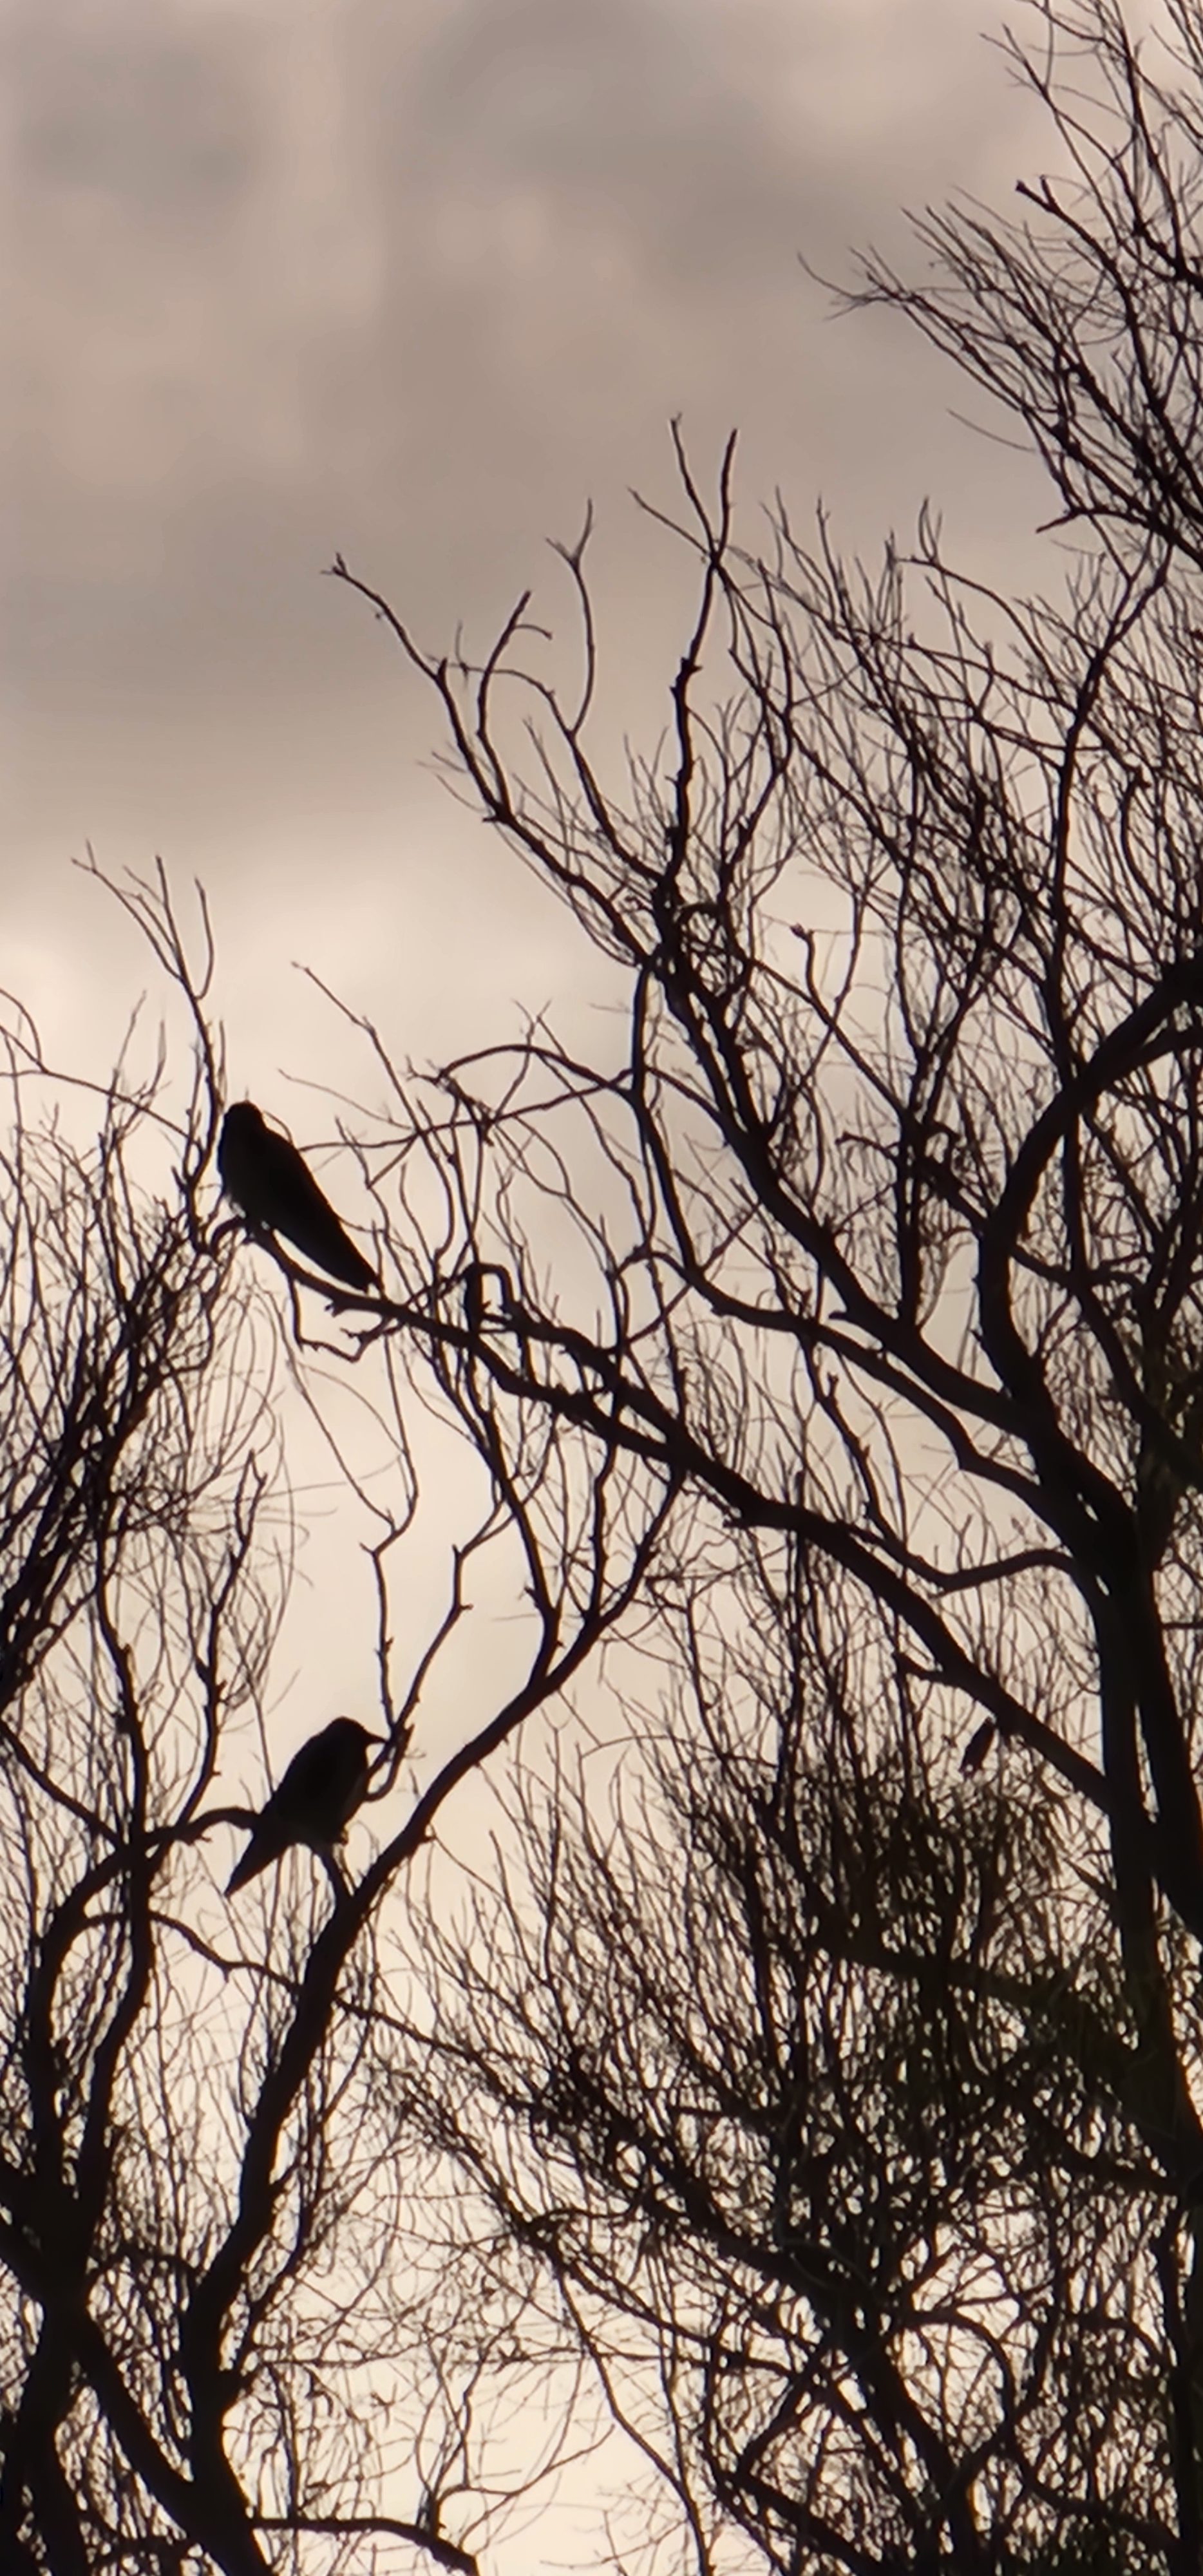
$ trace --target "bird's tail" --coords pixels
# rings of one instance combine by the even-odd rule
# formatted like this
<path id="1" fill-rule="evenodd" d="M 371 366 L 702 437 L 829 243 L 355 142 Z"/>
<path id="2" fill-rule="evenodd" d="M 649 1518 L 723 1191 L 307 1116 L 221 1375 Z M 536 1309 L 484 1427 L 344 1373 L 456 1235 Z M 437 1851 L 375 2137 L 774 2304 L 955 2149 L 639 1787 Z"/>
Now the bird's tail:
<path id="1" fill-rule="evenodd" d="M 263 1848 L 253 1839 L 235 1867 L 226 1885 L 225 1894 L 227 1898 L 232 1896 L 269 1865 L 272 1859 L 277 1856 L 273 1850 Z"/>

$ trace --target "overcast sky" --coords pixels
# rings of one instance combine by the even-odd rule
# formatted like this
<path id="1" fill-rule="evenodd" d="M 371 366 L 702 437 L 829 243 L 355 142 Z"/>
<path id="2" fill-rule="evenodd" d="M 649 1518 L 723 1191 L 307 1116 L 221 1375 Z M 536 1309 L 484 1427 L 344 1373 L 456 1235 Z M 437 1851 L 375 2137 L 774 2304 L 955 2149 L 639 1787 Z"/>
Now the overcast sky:
<path id="1" fill-rule="evenodd" d="M 1047 496 L 950 416 L 966 390 L 891 316 L 836 318 L 799 261 L 839 275 L 854 243 L 905 244 L 900 212 L 963 186 L 1004 203 L 1045 142 L 1028 103 L 979 31 L 977 0 L 61 0 L 8 0 L 10 457 L 5 711 L 10 739 L 1 983 L 36 1006 L 50 1048 L 81 1071 L 102 1074 L 149 963 L 115 908 L 69 864 L 88 839 L 110 873 L 163 858 L 181 890 L 200 876 L 212 896 L 231 1081 L 312 1141 L 330 1127 L 287 1077 L 359 1084 L 363 1060 L 293 962 L 308 961 L 415 1060 L 511 1033 L 520 1009 L 554 1004 L 562 1027 L 598 988 L 599 965 L 551 900 L 429 777 L 437 712 L 362 605 L 321 575 L 336 550 L 391 598 L 427 644 L 486 637 L 532 578 L 563 600 L 545 538 L 575 536 L 589 495 L 599 511 L 594 561 L 603 610 L 603 706 L 652 743 L 685 607 L 680 560 L 631 507 L 628 486 L 672 498 L 668 419 L 679 412 L 698 472 L 711 475 L 730 427 L 741 430 L 739 489 L 748 520 L 779 484 L 800 527 L 822 495 L 842 541 L 872 553 L 934 494 L 955 542 L 1010 569 Z"/>
<path id="2" fill-rule="evenodd" d="M 701 469 L 738 423 L 747 508 L 779 482 L 802 519 L 822 492 L 849 540 L 871 547 L 933 490 L 954 523 L 988 540 L 1015 487 L 948 416 L 957 383 L 886 317 L 833 321 L 798 260 L 837 270 L 850 243 L 900 239 L 897 210 L 961 184 L 1006 197 L 1030 147 L 1030 113 L 978 32 L 975 0 L 296 0 L 9 0 L 14 384 L 6 702 L 16 748 L 6 845 L 10 951 L 3 981 L 23 980 L 77 1037 L 96 996 L 98 955 L 125 956 L 121 998 L 142 972 L 67 861 L 89 836 L 106 866 L 142 866 L 156 849 L 182 881 L 199 872 L 214 895 L 235 1080 L 261 1082 L 301 1029 L 321 1034 L 289 961 L 312 956 L 362 1005 L 388 997 L 399 1041 L 421 1054 L 501 1000 L 543 1001 L 565 966 L 563 934 L 516 871 L 505 871 L 497 922 L 443 994 L 434 973 L 449 908 L 499 885 L 497 862 L 420 773 L 434 718 L 366 615 L 318 575 L 337 547 L 396 600 L 428 641 L 484 631 L 547 559 L 542 538 L 574 534 L 589 494 L 601 512 L 596 559 L 626 698 L 654 659 L 674 630 L 655 614 L 667 568 L 625 492 L 670 490 L 666 421 L 678 410 Z"/>
<path id="3" fill-rule="evenodd" d="M 949 418 L 964 389 L 889 318 L 831 321 L 798 256 L 833 274 L 856 242 L 902 247 L 899 212 L 961 186 L 1003 203 L 1041 155 L 1033 114 L 979 34 L 990 0 L 53 0 L 7 0 L 7 494 L 5 984 L 35 1003 L 59 1054 L 98 1074 L 148 966 L 118 918 L 68 864 L 89 838 L 106 869 L 145 868 L 158 850 L 181 886 L 199 875 L 213 898 L 232 1079 L 306 1134 L 306 1114 L 278 1068 L 338 1077 L 343 1039 L 292 963 L 307 959 L 414 1057 L 509 1031 L 519 1005 L 573 1008 L 593 970 L 552 906 L 441 794 L 420 766 L 438 739 L 434 713 L 366 613 L 319 573 L 337 549 L 392 599 L 427 643 L 487 634 L 525 583 L 552 573 L 543 538 L 573 536 L 591 494 L 614 702 L 655 736 L 677 605 L 668 559 L 630 509 L 627 486 L 670 496 L 669 416 L 678 412 L 701 473 L 738 425 L 746 511 L 780 484 L 800 524 L 822 494 L 846 545 L 871 552 L 932 493 L 954 537 L 988 565 L 1027 547 L 1045 495 Z M 279 1721 L 288 1744 L 332 1712 L 313 1669 Z M 336 1543 L 329 1532 L 313 1554 L 308 1639 L 339 1640 L 320 1577 Z"/>

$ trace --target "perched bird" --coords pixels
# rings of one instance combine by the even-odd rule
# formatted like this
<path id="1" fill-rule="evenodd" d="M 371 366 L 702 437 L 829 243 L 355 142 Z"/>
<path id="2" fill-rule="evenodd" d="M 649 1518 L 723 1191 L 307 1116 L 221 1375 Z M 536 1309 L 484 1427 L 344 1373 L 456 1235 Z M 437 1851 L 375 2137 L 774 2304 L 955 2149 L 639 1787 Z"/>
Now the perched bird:
<path id="1" fill-rule="evenodd" d="M 340 1715 L 298 1749 L 254 1824 L 248 1846 L 226 1885 L 229 1897 L 296 1842 L 320 1851 L 332 1848 L 365 1795 L 369 1771 L 368 1746 L 384 1741 L 351 1719 Z"/>
<path id="2" fill-rule="evenodd" d="M 225 1113 L 216 1157 L 224 1189 L 252 1227 L 282 1235 L 308 1261 L 355 1290 L 377 1288 L 375 1273 L 351 1241 L 293 1143 L 269 1129 L 259 1109 L 248 1100 L 233 1104 Z"/>

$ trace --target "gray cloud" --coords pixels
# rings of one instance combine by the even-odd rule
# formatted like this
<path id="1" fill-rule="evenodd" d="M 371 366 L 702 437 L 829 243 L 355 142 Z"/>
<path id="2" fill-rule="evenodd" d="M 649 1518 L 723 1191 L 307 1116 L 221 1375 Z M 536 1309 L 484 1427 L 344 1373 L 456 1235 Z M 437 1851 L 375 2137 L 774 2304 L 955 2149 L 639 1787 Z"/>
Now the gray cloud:
<path id="1" fill-rule="evenodd" d="M 9 704 L 21 714 L 15 892 L 33 921 L 42 877 L 90 830 L 115 863 L 164 855 L 213 879 L 245 950 L 280 941 L 280 885 L 298 935 L 320 921 L 330 850 L 340 849 L 340 920 L 387 899 L 391 860 L 417 816 L 427 848 L 476 848 L 412 781 L 432 720 L 371 627 L 315 576 L 337 545 L 390 587 L 431 637 L 495 619 L 542 559 L 542 535 L 572 533 L 589 491 L 603 507 L 598 573 L 630 705 L 672 623 L 672 580 L 624 501 L 629 481 L 667 489 L 666 417 L 679 409 L 703 466 L 733 422 L 743 425 L 747 499 L 780 480 L 801 516 L 820 487 L 866 544 L 930 488 L 969 494 L 980 467 L 941 416 L 953 388 L 888 324 L 829 325 L 797 254 L 838 269 L 848 241 L 898 233 L 897 205 L 962 181 L 1004 188 L 1020 154 L 1019 106 L 958 0 L 416 0 L 389 12 L 369 0 L 111 0 L 47 10 L 23 0 L 9 33 L 19 214 L 8 326 L 19 382 L 8 457 L 19 527 L 10 565 Z M 514 888 L 515 973 L 544 917 Z M 412 903 L 416 857 L 400 870 Z"/>

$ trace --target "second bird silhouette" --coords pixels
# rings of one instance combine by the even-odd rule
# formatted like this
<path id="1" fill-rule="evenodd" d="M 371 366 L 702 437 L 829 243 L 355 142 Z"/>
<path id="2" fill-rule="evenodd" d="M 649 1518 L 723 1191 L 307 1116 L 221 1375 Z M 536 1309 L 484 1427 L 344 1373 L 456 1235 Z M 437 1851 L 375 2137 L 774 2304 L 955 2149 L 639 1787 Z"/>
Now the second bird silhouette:
<path id="1" fill-rule="evenodd" d="M 342 1715 L 300 1746 L 252 1827 L 249 1844 L 227 1883 L 225 1894 L 231 1896 L 296 1842 L 320 1851 L 330 1851 L 366 1793 L 370 1764 L 368 1748 L 385 1740 Z"/>
<path id="2" fill-rule="evenodd" d="M 259 1109 L 248 1100 L 233 1104 L 225 1113 L 217 1153 L 218 1168 L 225 1191 L 252 1227 L 283 1236 L 308 1261 L 352 1289 L 363 1291 L 379 1287 L 375 1274 L 350 1239 L 294 1144 L 268 1127 Z"/>

